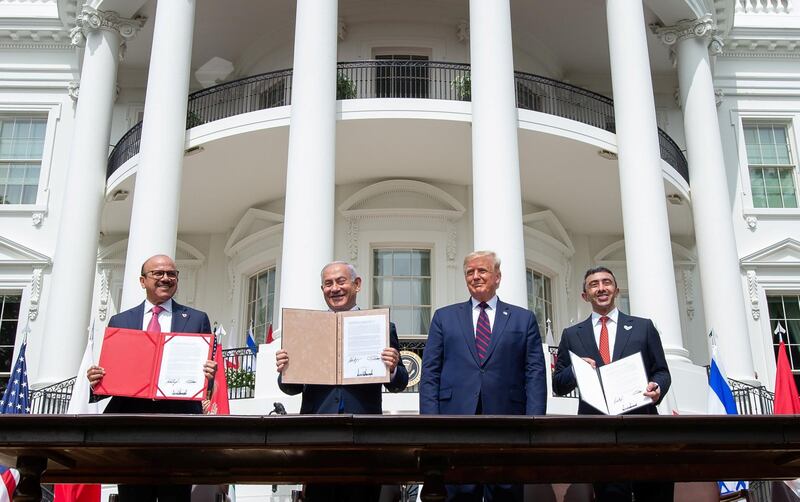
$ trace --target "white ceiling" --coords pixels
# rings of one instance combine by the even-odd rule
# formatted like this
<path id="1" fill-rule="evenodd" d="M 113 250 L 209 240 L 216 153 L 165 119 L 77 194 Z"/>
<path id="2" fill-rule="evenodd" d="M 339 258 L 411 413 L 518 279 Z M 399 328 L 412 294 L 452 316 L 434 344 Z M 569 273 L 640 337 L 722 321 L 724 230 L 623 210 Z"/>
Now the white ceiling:
<path id="1" fill-rule="evenodd" d="M 573 75 L 610 75 L 604 1 L 598 0 L 511 0 L 512 26 L 516 50 L 532 54 L 545 54 L 554 61 L 559 77 L 568 78 Z M 295 1 L 283 0 L 197 0 L 192 63 L 193 71 L 213 57 L 220 57 L 233 62 L 237 66 L 254 50 L 263 53 L 273 47 L 291 46 L 294 34 Z M 452 24 L 454 28 L 458 22 L 469 18 L 468 0 L 339 0 L 339 17 L 347 23 L 391 21 Z M 126 57 L 121 66 L 121 74 L 127 75 L 137 71 L 145 72 L 148 65 L 155 14 L 156 0 L 148 0 L 138 13 L 147 17 L 148 21 L 140 33 L 129 42 Z M 647 30 L 653 74 L 674 74 L 668 55 L 668 50 Z M 646 23 L 656 21 L 655 15 L 646 9 Z M 193 80 L 193 88 L 199 84 Z"/>

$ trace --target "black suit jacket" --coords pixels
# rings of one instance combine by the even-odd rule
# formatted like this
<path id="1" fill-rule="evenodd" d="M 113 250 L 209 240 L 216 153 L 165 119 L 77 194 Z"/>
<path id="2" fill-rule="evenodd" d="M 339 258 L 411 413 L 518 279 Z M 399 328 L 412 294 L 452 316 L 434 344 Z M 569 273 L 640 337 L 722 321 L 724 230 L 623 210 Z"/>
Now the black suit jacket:
<path id="1" fill-rule="evenodd" d="M 344 401 L 343 408 L 344 413 L 351 414 L 382 414 L 382 395 L 381 384 L 333 385 L 323 385 L 283 384 L 279 374 L 278 379 L 279 388 L 288 395 L 294 395 L 302 393 L 301 414 L 335 414 L 339 413 L 341 399 Z M 391 392 L 399 392 L 405 389 L 408 383 L 408 373 L 401 361 L 397 367 L 394 378 L 384 386 Z M 399 350 L 399 342 L 394 323 L 390 323 L 390 346 Z"/>
<path id="2" fill-rule="evenodd" d="M 627 315 L 619 311 L 612 362 L 637 352 L 641 352 L 649 381 L 656 382 L 661 389 L 660 400 L 666 395 L 671 384 L 671 378 L 658 332 L 651 320 Z M 572 391 L 577 385 L 569 354 L 569 350 L 581 357 L 592 358 L 598 367 L 604 365 L 595 340 L 591 317 L 564 330 L 559 345 L 556 365 L 553 377 L 553 389 L 556 394 L 563 395 Z M 578 409 L 578 414 L 602 414 L 598 410 L 581 400 Z M 628 414 L 658 414 L 655 404 L 631 410 Z"/>
<path id="3" fill-rule="evenodd" d="M 127 397 L 113 396 L 103 413 L 186 414 L 202 414 L 202 404 L 198 401 L 176 400 L 153 400 Z M 181 305 L 173 300 L 172 319 L 171 331 L 178 333 L 212 333 L 209 319 L 206 313 Z M 144 310 L 144 302 L 135 307 L 111 317 L 108 327 L 114 327 L 141 330 L 143 326 Z"/>

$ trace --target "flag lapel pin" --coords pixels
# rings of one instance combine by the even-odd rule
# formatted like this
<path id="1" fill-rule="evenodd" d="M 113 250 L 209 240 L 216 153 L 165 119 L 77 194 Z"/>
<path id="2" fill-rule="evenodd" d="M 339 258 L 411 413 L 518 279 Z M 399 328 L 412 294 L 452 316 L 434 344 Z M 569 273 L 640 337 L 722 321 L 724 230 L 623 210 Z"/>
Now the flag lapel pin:
<path id="1" fill-rule="evenodd" d="M 623 326 L 625 330 L 631 330 L 632 328 L 632 326 L 630 325 L 625 325 Z"/>

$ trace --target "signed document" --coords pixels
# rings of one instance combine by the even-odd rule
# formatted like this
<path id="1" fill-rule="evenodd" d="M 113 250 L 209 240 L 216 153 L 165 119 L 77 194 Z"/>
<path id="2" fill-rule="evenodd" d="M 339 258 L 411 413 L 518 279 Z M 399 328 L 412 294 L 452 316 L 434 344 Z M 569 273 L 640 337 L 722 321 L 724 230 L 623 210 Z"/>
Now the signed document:
<path id="1" fill-rule="evenodd" d="M 618 415 L 646 405 L 652 404 L 652 399 L 644 395 L 647 387 L 648 381 L 641 353 L 637 353 L 618 360 L 595 369 L 588 363 L 570 351 L 570 356 L 576 377 L 581 399 L 595 408 L 607 415 Z"/>
<path id="2" fill-rule="evenodd" d="M 213 335 L 188 333 L 152 333 L 139 330 L 116 328 L 106 328 L 98 365 L 106 369 L 106 374 L 94 390 L 95 394 L 153 399 L 171 399 L 202 400 L 206 394 L 208 382 L 203 372 L 203 363 L 211 358 Z"/>
<path id="3" fill-rule="evenodd" d="M 389 344 L 389 309 L 359 310 L 340 312 L 288 309 L 282 309 L 282 347 L 289 354 L 290 362 L 281 375 L 282 383 L 330 385 L 340 385 L 390 382 L 390 376 L 388 369 L 381 359 L 381 353 Z"/>
<path id="4" fill-rule="evenodd" d="M 342 339 L 343 379 L 347 379 L 359 377 L 370 377 L 384 374 L 387 368 L 381 359 L 381 353 L 387 345 L 386 340 L 386 317 L 382 315 L 366 315 L 362 316 L 343 317 L 342 322 Z"/>
<path id="5" fill-rule="evenodd" d="M 157 390 L 159 398 L 183 398 L 200 395 L 205 395 L 204 391 L 207 384 L 203 369 L 204 362 L 209 359 L 208 346 L 205 339 L 200 337 L 168 337 L 163 347 Z"/>

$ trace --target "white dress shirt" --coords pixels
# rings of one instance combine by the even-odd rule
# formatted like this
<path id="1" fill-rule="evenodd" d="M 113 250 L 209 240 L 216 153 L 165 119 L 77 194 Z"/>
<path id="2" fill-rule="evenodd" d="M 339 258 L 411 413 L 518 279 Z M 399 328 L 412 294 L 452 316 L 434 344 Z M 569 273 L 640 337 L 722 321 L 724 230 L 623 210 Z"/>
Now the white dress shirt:
<path id="1" fill-rule="evenodd" d="M 489 323 L 492 330 L 494 325 L 498 298 L 496 295 L 486 302 L 488 306 L 486 312 L 489 319 Z M 472 306 L 473 334 L 475 335 L 478 320 L 481 310 L 479 306 L 481 302 L 471 297 Z"/>
<path id="2" fill-rule="evenodd" d="M 170 299 L 160 305 L 164 309 L 159 313 L 158 318 L 162 333 L 167 333 L 171 332 L 172 319 L 173 303 L 172 299 Z M 154 305 L 145 299 L 144 306 L 143 325 L 142 330 L 146 332 L 153 314 L 152 309 Z"/>
<path id="3" fill-rule="evenodd" d="M 619 311 L 615 308 L 606 315 L 608 318 L 606 325 L 608 333 L 609 351 L 609 357 L 613 358 Z M 602 315 L 592 311 L 591 317 L 595 340 L 598 350 L 600 346 L 600 335 L 602 327 L 602 323 L 600 319 Z"/>

